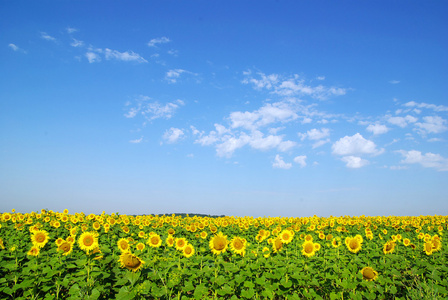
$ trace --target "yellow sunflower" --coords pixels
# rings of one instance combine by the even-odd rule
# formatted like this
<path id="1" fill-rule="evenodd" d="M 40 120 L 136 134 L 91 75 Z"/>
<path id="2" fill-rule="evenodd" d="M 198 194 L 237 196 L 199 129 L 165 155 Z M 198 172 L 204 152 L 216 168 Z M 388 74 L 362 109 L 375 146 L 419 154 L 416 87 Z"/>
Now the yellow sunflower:
<path id="1" fill-rule="evenodd" d="M 185 238 L 175 238 L 175 246 L 176 250 L 178 250 L 182 251 L 185 247 L 187 244 L 187 242 Z"/>
<path id="2" fill-rule="evenodd" d="M 345 242 L 346 245 L 349 251 L 353 253 L 356 253 L 360 251 L 362 247 L 362 243 L 363 241 L 361 236 L 358 235 L 354 237 L 346 237 Z"/>
<path id="3" fill-rule="evenodd" d="M 311 241 L 305 241 L 302 245 L 302 254 L 308 257 L 311 257 L 315 255 L 316 250 L 313 242 Z"/>
<path id="4" fill-rule="evenodd" d="M 283 243 L 281 238 L 279 237 L 275 238 L 272 242 L 272 246 L 274 254 L 275 253 L 279 252 L 283 247 Z"/>
<path id="5" fill-rule="evenodd" d="M 182 253 L 184 256 L 188 258 L 194 255 L 195 251 L 194 247 L 191 244 L 187 243 L 187 245 L 183 248 Z"/>
<path id="6" fill-rule="evenodd" d="M 373 268 L 369 267 L 365 267 L 360 271 L 362 275 L 364 280 L 368 281 L 372 281 L 377 279 L 378 277 L 378 272 L 376 272 Z"/>
<path id="7" fill-rule="evenodd" d="M 337 238 L 333 238 L 332 243 L 331 242 L 332 247 L 337 248 L 340 246 L 341 246 L 340 238 L 338 236 Z"/>
<path id="8" fill-rule="evenodd" d="M 173 247 L 174 245 L 175 240 L 173 236 L 169 235 L 166 240 L 166 244 L 170 247 Z"/>
<path id="9" fill-rule="evenodd" d="M 294 236 L 294 232 L 286 229 L 282 231 L 279 236 L 284 244 L 288 244 L 292 241 Z"/>
<path id="10" fill-rule="evenodd" d="M 49 239 L 49 235 L 47 231 L 43 230 L 39 230 L 35 231 L 31 237 L 31 238 L 33 245 L 39 248 L 43 248 L 48 241 Z"/>
<path id="11" fill-rule="evenodd" d="M 126 268 L 131 271 L 135 272 L 142 269 L 145 262 L 142 260 L 137 256 L 129 252 L 125 252 L 120 255 L 119 261 L 120 259 L 121 266 L 122 268 Z"/>
<path id="12" fill-rule="evenodd" d="M 238 237 L 234 237 L 230 242 L 230 248 L 233 252 L 242 256 L 244 256 L 245 255 L 246 245 L 247 242 L 246 239 Z"/>
<path id="13" fill-rule="evenodd" d="M 383 253 L 385 254 L 389 254 L 394 252 L 395 246 L 396 245 L 395 242 L 391 241 L 389 241 L 385 243 L 383 247 Z"/>
<path id="14" fill-rule="evenodd" d="M 270 256 L 270 251 L 268 247 L 264 247 L 262 251 L 264 257 L 267 258 Z"/>
<path id="15" fill-rule="evenodd" d="M 157 234 L 153 234 L 151 235 L 150 235 L 147 241 L 147 243 L 150 247 L 157 248 L 161 246 L 162 242 L 162 241 L 161 237 Z"/>
<path id="16" fill-rule="evenodd" d="M 206 239 L 207 237 L 207 232 L 203 231 L 200 233 L 200 237 L 203 239 Z"/>
<path id="17" fill-rule="evenodd" d="M 431 241 L 430 241 L 423 243 L 423 249 L 426 255 L 430 255 L 434 252 L 433 245 Z"/>
<path id="18" fill-rule="evenodd" d="M 73 244 L 65 241 L 64 241 L 59 245 L 58 246 L 58 251 L 62 251 L 62 254 L 65 256 L 70 255 L 68 254 L 72 253 L 73 248 Z"/>
<path id="19" fill-rule="evenodd" d="M 82 233 L 78 240 L 78 244 L 80 248 L 88 253 L 93 250 L 100 245 L 98 243 L 97 233 L 93 232 L 87 232 L 87 231 Z"/>
<path id="20" fill-rule="evenodd" d="M 140 244 L 139 242 L 136 246 L 136 249 L 140 251 L 144 250 L 145 246 L 145 244 L 140 242 Z"/>
<path id="21" fill-rule="evenodd" d="M 40 252 L 40 248 L 37 246 L 32 246 L 30 250 L 27 253 L 27 255 L 32 256 L 38 256 Z"/>
<path id="22" fill-rule="evenodd" d="M 212 253 L 217 255 L 226 251 L 227 247 L 228 247 L 227 236 L 223 235 L 222 232 L 217 233 L 219 234 L 213 236 L 210 240 L 209 245 L 210 250 L 211 248 Z"/>
<path id="23" fill-rule="evenodd" d="M 125 252 L 129 251 L 130 245 L 129 246 L 129 241 L 127 239 L 123 238 L 122 238 L 117 241 L 117 245 L 119 249 L 122 253 Z"/>

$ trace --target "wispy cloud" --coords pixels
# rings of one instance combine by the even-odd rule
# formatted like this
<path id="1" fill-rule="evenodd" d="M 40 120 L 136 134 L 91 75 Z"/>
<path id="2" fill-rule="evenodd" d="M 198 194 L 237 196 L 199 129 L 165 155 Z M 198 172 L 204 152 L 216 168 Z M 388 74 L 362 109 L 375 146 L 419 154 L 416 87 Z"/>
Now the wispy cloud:
<path id="1" fill-rule="evenodd" d="M 329 87 L 322 85 L 313 86 L 306 83 L 305 79 L 302 79 L 299 75 L 295 74 L 291 76 L 285 76 L 278 74 L 273 74 L 267 75 L 261 72 L 254 74 L 250 70 L 242 73 L 245 77 L 242 81 L 243 84 L 249 84 L 258 90 L 265 89 L 269 91 L 273 94 L 276 94 L 282 96 L 298 96 L 305 95 L 320 100 L 324 100 L 332 96 L 338 96 L 346 94 L 347 90 L 348 89 L 336 87 Z"/>
<path id="2" fill-rule="evenodd" d="M 353 168 L 355 169 L 360 168 L 369 164 L 369 161 L 357 156 L 345 156 L 341 158 L 342 161 L 346 163 L 346 167 L 349 168 Z"/>
<path id="3" fill-rule="evenodd" d="M 67 33 L 69 33 L 70 34 L 78 31 L 78 29 L 70 27 L 67 27 L 66 29 Z"/>
<path id="4" fill-rule="evenodd" d="M 84 46 L 84 42 L 76 39 L 74 38 L 72 38 L 72 42 L 70 44 L 71 46 L 76 47 L 82 47 Z"/>
<path id="5" fill-rule="evenodd" d="M 378 124 L 371 124 L 365 129 L 370 132 L 371 132 L 375 135 L 378 135 L 386 133 L 390 130 L 389 129 L 386 125 Z"/>
<path id="6" fill-rule="evenodd" d="M 45 32 L 40 32 L 42 40 L 43 39 L 49 41 L 56 41 L 56 38 L 53 37 L 49 35 Z"/>
<path id="7" fill-rule="evenodd" d="M 306 155 L 302 155 L 300 156 L 296 156 L 293 160 L 293 161 L 301 166 L 301 168 L 305 167 L 307 165 L 306 161 L 307 157 Z"/>
<path id="8" fill-rule="evenodd" d="M 165 79 L 166 80 L 170 83 L 176 83 L 182 74 L 188 74 L 190 75 L 197 76 L 197 74 L 186 70 L 180 69 L 173 69 L 166 72 Z"/>
<path id="9" fill-rule="evenodd" d="M 397 84 L 401 82 L 398 80 L 390 80 L 389 83 L 392 84 Z"/>
<path id="10" fill-rule="evenodd" d="M 92 52 L 87 52 L 85 55 L 89 62 L 90 63 L 98 62 L 101 61 L 101 57 L 96 53 Z"/>
<path id="11" fill-rule="evenodd" d="M 141 138 L 128 141 L 131 143 L 137 144 L 142 142 L 143 141 L 143 137 L 141 137 Z"/>
<path id="12" fill-rule="evenodd" d="M 181 100 L 176 100 L 172 102 L 162 103 L 157 101 L 153 101 L 150 97 L 144 96 L 140 96 L 133 102 L 129 102 L 125 104 L 127 111 L 124 115 L 127 118 L 133 118 L 137 116 L 142 116 L 146 120 L 144 124 L 148 121 L 152 121 L 159 118 L 166 119 L 170 119 L 179 108 L 186 104 Z"/>
<path id="13" fill-rule="evenodd" d="M 167 143 L 175 143 L 181 139 L 185 134 L 183 130 L 178 128 L 171 127 L 171 128 L 164 133 L 163 138 Z"/>
<path id="14" fill-rule="evenodd" d="M 9 46 L 8 47 L 12 49 L 14 51 L 18 52 L 27 53 L 27 52 L 16 45 L 12 43 L 11 43 L 7 45 Z"/>
<path id="15" fill-rule="evenodd" d="M 140 63 L 147 63 L 147 60 L 146 60 L 138 54 L 132 51 L 120 52 L 116 50 L 112 50 L 107 48 L 104 51 L 105 58 L 108 60 L 113 59 L 121 61 L 134 61 Z"/>
<path id="16" fill-rule="evenodd" d="M 162 38 L 155 38 L 150 40 L 147 44 L 149 47 L 154 47 L 158 45 L 159 44 L 169 43 L 171 40 L 169 38 L 165 37 L 160 37 Z"/>

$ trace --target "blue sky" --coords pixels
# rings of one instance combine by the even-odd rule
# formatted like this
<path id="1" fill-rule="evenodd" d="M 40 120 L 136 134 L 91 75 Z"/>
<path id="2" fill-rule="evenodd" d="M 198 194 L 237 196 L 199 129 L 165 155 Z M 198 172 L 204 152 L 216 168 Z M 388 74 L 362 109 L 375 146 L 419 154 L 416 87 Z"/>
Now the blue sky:
<path id="1" fill-rule="evenodd" d="M 0 157 L 0 211 L 35 212 L 43 208 L 87 213 L 116 212 L 129 214 L 194 213 L 241 216 L 431 215 L 448 213 L 448 92 L 448 39 L 446 35 L 448 5 L 445 1 L 66 1 L 2 1 L 0 12 Z"/>

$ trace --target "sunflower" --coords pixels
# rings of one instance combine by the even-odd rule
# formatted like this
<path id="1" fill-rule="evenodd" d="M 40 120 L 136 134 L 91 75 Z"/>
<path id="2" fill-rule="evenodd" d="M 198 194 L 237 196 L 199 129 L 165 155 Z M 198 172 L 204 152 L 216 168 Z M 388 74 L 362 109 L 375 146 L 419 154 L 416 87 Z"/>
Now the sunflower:
<path id="1" fill-rule="evenodd" d="M 120 255 L 119 261 L 120 259 L 121 266 L 122 268 L 126 268 L 131 271 L 135 272 L 142 269 L 145 262 L 142 260 L 137 256 L 129 252 L 125 252 Z"/>
<path id="2" fill-rule="evenodd" d="M 425 242 L 423 246 L 423 249 L 426 254 L 427 255 L 431 255 L 434 251 L 432 242 L 428 241 L 430 242 Z"/>
<path id="3" fill-rule="evenodd" d="M 203 231 L 200 233 L 200 237 L 203 239 L 206 239 L 207 237 L 207 232 Z"/>
<path id="4" fill-rule="evenodd" d="M 64 241 L 65 243 L 64 239 L 60 238 L 58 238 L 58 240 L 57 238 L 55 242 L 57 246 L 60 246 Z"/>
<path id="5" fill-rule="evenodd" d="M 170 247 L 173 247 L 174 245 L 175 240 L 173 236 L 169 235 L 168 236 L 166 240 L 166 244 Z"/>
<path id="6" fill-rule="evenodd" d="M 117 245 L 119 249 L 122 253 L 128 251 L 130 247 L 129 242 L 127 239 L 123 238 L 122 238 L 118 240 Z"/>
<path id="7" fill-rule="evenodd" d="M 332 244 L 331 242 L 332 247 L 337 248 L 340 246 L 341 246 L 340 238 L 338 237 L 332 239 Z"/>
<path id="8" fill-rule="evenodd" d="M 184 248 L 183 247 L 182 253 L 184 256 L 188 258 L 192 256 L 193 254 L 194 256 L 195 251 L 194 247 L 190 244 L 188 242 Z"/>
<path id="9" fill-rule="evenodd" d="M 309 234 L 308 233 L 305 237 L 305 241 L 309 241 L 312 242 L 313 241 L 313 237 Z"/>
<path id="10" fill-rule="evenodd" d="M 73 244 L 65 241 L 64 241 L 59 245 L 58 246 L 58 251 L 62 251 L 62 254 L 65 256 L 70 255 L 68 254 L 72 253 L 73 248 Z"/>
<path id="11" fill-rule="evenodd" d="M 363 241 L 361 236 L 358 235 L 354 237 L 346 237 L 345 242 L 346 245 L 349 251 L 353 253 L 356 253 L 360 251 L 362 246 L 362 241 Z"/>
<path id="12" fill-rule="evenodd" d="M 274 253 L 276 253 L 282 249 L 283 245 L 282 239 L 279 237 L 275 238 L 272 242 L 272 246 Z"/>
<path id="13" fill-rule="evenodd" d="M 185 238 L 175 238 L 175 246 L 176 250 L 178 250 L 182 251 L 185 247 L 187 244 L 187 242 Z"/>
<path id="14" fill-rule="evenodd" d="M 92 250 L 94 250 L 97 246 L 98 248 L 98 242 L 97 233 L 93 232 L 87 232 L 87 231 L 82 233 L 78 240 L 78 243 L 80 248 L 88 253 Z"/>
<path id="15" fill-rule="evenodd" d="M 0 238 L 0 249 L 5 249 L 4 242 L 2 238 Z"/>
<path id="16" fill-rule="evenodd" d="M 212 253 L 217 255 L 226 251 L 227 247 L 228 247 L 227 236 L 223 235 L 222 232 L 217 233 L 219 234 L 213 236 L 210 240 L 209 245 L 210 250 L 211 248 Z"/>
<path id="17" fill-rule="evenodd" d="M 94 222 L 92 226 L 95 230 L 99 230 L 101 227 L 100 223 L 98 222 Z"/>
<path id="18" fill-rule="evenodd" d="M 395 242 L 391 241 L 389 241 L 385 243 L 383 247 L 383 253 L 385 254 L 389 254 L 394 252 L 395 246 L 396 245 Z"/>
<path id="19" fill-rule="evenodd" d="M 31 237 L 31 238 L 33 245 L 39 248 L 43 248 L 48 241 L 49 239 L 49 235 L 47 231 L 43 230 L 39 230 L 35 231 Z"/>
<path id="20" fill-rule="evenodd" d="M 30 250 L 27 253 L 27 255 L 32 256 L 38 256 L 40 252 L 40 248 L 37 246 L 32 246 Z"/>
<path id="21" fill-rule="evenodd" d="M 143 231 L 139 231 L 138 235 L 139 237 L 140 238 L 144 238 L 145 236 L 145 232 Z"/>
<path id="22" fill-rule="evenodd" d="M 403 243 L 405 246 L 409 246 L 411 244 L 410 239 L 406 238 L 404 238 L 403 241 Z"/>
<path id="23" fill-rule="evenodd" d="M 285 244 L 289 244 L 292 240 L 294 236 L 294 232 L 290 230 L 285 229 L 280 233 L 280 237 L 283 243 Z"/>
<path id="24" fill-rule="evenodd" d="M 362 275 L 364 280 L 368 281 L 372 281 L 377 279 L 378 277 L 378 272 L 376 272 L 373 268 L 369 267 L 365 267 L 360 271 Z"/>
<path id="25" fill-rule="evenodd" d="M 161 246 L 162 242 L 162 241 L 161 237 L 157 234 L 153 234 L 148 238 L 147 243 L 150 247 L 157 248 Z"/>
<path id="26" fill-rule="evenodd" d="M 264 257 L 267 258 L 270 256 L 270 252 L 268 247 L 264 247 L 262 251 Z"/>
<path id="27" fill-rule="evenodd" d="M 140 242 L 140 244 L 139 242 L 136 246 L 136 249 L 140 251 L 144 250 L 145 246 L 145 244 Z"/>
<path id="28" fill-rule="evenodd" d="M 316 251 L 319 251 L 321 249 L 321 245 L 318 243 L 314 243 L 314 247 Z"/>
<path id="29" fill-rule="evenodd" d="M 175 230 L 173 228 L 169 228 L 171 229 L 168 229 L 167 233 L 170 235 L 174 235 L 175 234 Z"/>
<path id="30" fill-rule="evenodd" d="M 311 257 L 315 255 L 316 250 L 313 242 L 311 241 L 305 241 L 302 245 L 302 254 L 308 257 Z"/>
<path id="31" fill-rule="evenodd" d="M 242 256 L 244 256 L 245 255 L 246 245 L 247 242 L 246 239 L 238 237 L 234 237 L 230 242 L 230 248 L 233 252 Z"/>

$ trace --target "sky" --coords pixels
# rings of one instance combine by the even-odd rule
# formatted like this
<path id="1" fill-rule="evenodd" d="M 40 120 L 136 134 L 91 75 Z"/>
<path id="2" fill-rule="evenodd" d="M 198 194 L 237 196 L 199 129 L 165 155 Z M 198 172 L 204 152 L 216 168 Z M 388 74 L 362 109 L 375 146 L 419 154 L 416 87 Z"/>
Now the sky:
<path id="1" fill-rule="evenodd" d="M 23 213 L 45 209 L 68 212 L 137 214 L 194 213 L 216 215 L 266 217 L 351 216 L 408 216 L 448 214 L 448 38 L 448 2 L 444 1 L 143 1 L 17 1 L 0 1 L 0 212 L 15 210 Z"/>

